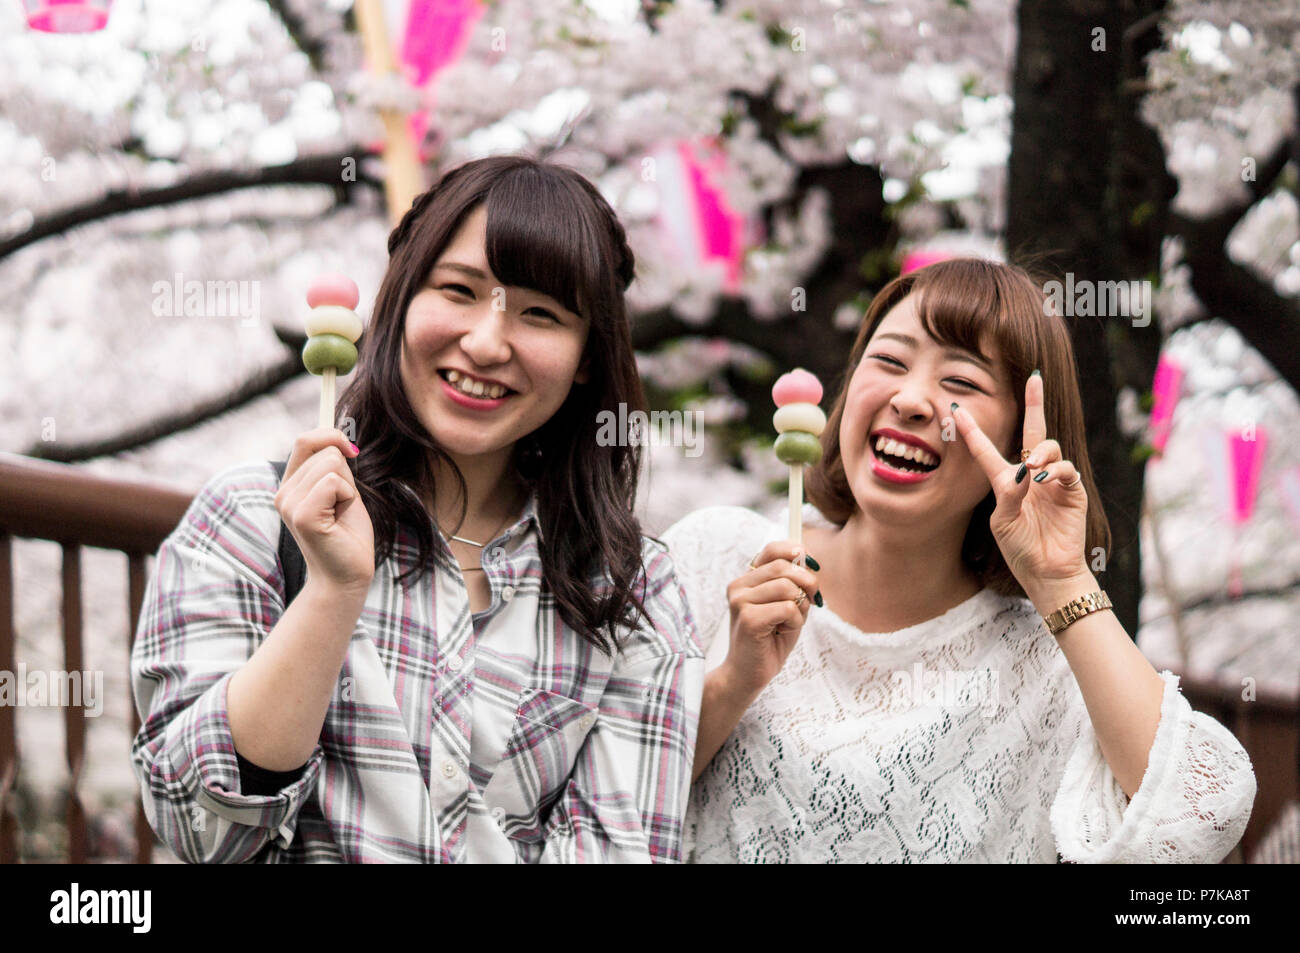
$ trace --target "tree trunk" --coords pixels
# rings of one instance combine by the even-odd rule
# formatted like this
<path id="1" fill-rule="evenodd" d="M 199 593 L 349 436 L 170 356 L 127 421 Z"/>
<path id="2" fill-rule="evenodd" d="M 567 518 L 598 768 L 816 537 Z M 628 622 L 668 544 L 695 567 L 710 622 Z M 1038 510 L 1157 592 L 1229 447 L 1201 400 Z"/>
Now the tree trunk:
<path id="1" fill-rule="evenodd" d="M 1160 247 L 1174 185 L 1166 172 L 1160 141 L 1136 114 L 1145 74 L 1144 55 L 1159 42 L 1158 21 L 1164 0 L 1129 0 L 1125 2 L 1022 0 L 1018 10 L 1019 41 L 1013 81 L 1014 113 L 1009 175 L 1007 245 L 1013 260 L 1048 264 L 1057 273 L 1073 272 L 1075 282 L 1158 280 Z M 1141 585 L 1138 524 L 1143 492 L 1144 463 L 1134 461 L 1135 442 L 1120 434 L 1116 411 L 1117 393 L 1124 384 L 1144 393 L 1150 386 L 1160 346 L 1159 324 L 1148 315 L 1149 324 L 1119 316 L 1070 318 L 1088 434 L 1088 450 L 1114 539 L 1110 558 L 1097 573 L 1127 631 L 1136 638 Z"/>

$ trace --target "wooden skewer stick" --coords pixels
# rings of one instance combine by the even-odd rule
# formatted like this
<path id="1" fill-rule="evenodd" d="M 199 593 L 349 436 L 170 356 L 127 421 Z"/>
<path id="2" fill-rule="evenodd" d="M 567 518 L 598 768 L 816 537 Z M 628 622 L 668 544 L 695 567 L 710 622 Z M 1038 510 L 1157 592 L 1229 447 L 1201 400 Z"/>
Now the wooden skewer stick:
<path id="1" fill-rule="evenodd" d="M 789 539 L 800 546 L 802 539 L 802 520 L 801 516 L 803 491 L 803 464 L 791 464 L 790 469 L 789 492 Z"/>
<path id="2" fill-rule="evenodd" d="M 336 389 L 336 369 L 332 367 L 323 368 L 321 379 L 321 395 L 319 409 L 319 427 L 335 427 Z"/>

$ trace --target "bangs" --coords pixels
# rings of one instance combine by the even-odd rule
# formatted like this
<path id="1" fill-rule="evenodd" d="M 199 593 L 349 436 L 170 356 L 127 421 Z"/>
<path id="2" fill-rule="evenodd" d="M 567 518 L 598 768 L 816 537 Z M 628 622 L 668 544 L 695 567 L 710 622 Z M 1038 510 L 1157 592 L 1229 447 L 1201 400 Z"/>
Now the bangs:
<path id="1" fill-rule="evenodd" d="M 940 344 L 967 350 L 993 363 L 992 356 L 980 346 L 995 343 L 1004 366 L 1012 371 L 1030 365 L 1036 335 L 1033 326 L 1035 309 L 1041 308 L 1021 283 L 1011 281 L 992 263 L 969 258 L 934 264 L 918 272 L 913 291 L 917 297 L 917 316 L 925 331 Z"/>
<path id="2" fill-rule="evenodd" d="M 484 200 L 487 209 L 486 250 L 490 270 L 504 285 L 525 288 L 545 294 L 577 315 L 588 318 L 600 284 L 600 263 L 609 257 L 600 240 L 596 222 L 590 221 L 587 195 L 575 193 L 572 184 L 561 176 L 547 174 L 535 167 L 522 166 L 502 176 L 488 191 Z"/>

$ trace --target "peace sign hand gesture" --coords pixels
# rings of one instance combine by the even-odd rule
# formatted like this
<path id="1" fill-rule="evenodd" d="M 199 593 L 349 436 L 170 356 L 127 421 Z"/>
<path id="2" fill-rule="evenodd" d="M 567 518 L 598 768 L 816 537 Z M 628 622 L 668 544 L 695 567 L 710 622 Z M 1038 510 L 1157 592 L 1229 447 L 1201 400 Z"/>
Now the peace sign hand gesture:
<path id="1" fill-rule="evenodd" d="M 953 404 L 953 415 L 958 430 L 974 458 L 989 479 L 997 502 L 990 519 L 990 528 L 1009 568 L 1027 593 L 1057 581 L 1076 578 L 1089 573 L 1085 557 L 1088 498 L 1075 466 L 1062 458 L 1060 445 L 1047 437 L 1043 403 L 1043 380 L 1036 372 L 1026 383 L 1023 447 L 1032 451 L 1025 464 L 1008 463 L 967 411 Z"/>

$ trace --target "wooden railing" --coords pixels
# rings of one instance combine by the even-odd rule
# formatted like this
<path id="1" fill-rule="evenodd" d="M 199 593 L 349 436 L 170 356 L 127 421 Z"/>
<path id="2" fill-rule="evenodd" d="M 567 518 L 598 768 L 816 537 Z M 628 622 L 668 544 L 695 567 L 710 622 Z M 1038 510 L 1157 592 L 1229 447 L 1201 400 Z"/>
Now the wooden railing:
<path id="1" fill-rule="evenodd" d="M 15 673 L 15 626 L 11 538 L 15 536 L 54 541 L 62 546 L 62 630 L 65 672 L 83 672 L 81 580 L 81 549 L 86 546 L 124 552 L 128 559 L 128 645 L 134 638 L 147 581 L 146 562 L 183 516 L 193 494 L 169 487 L 98 477 L 74 467 L 0 453 L 0 671 Z M 65 756 L 69 776 L 67 806 L 68 861 L 76 863 L 88 862 L 87 819 L 78 789 L 85 757 L 86 717 L 84 706 L 64 706 Z M 19 860 L 18 826 L 13 803 L 21 762 L 16 737 L 15 706 L 0 706 L 0 862 L 13 863 Z M 135 862 L 146 863 L 151 859 L 153 835 L 137 798 L 135 817 Z M 131 702 L 130 731 L 133 737 L 140 723 Z"/>
<path id="2" fill-rule="evenodd" d="M 134 640 L 146 583 L 146 562 L 183 516 L 193 494 L 173 488 L 94 476 L 76 468 L 0 453 L 0 672 L 16 672 L 11 536 L 51 540 L 62 545 L 62 628 L 65 672 L 83 671 L 80 551 L 85 546 L 121 551 L 128 557 L 129 644 Z M 1248 858 L 1288 802 L 1300 798 L 1300 709 L 1295 698 L 1262 695 L 1249 701 L 1241 698 L 1241 686 L 1184 678 L 1180 686 L 1193 707 L 1214 717 L 1237 736 L 1250 755 L 1259 785 L 1256 803 L 1240 847 Z M 64 708 L 66 765 L 70 776 L 66 819 L 70 862 L 87 862 L 87 822 L 78 789 L 85 752 L 85 709 L 69 705 Z M 15 726 L 15 706 L 0 705 L 0 863 L 18 861 L 18 827 L 12 804 L 20 765 Z M 149 862 L 154 836 L 137 801 L 135 823 L 135 862 Z M 140 723 L 131 702 L 130 729 L 133 737 Z"/>

